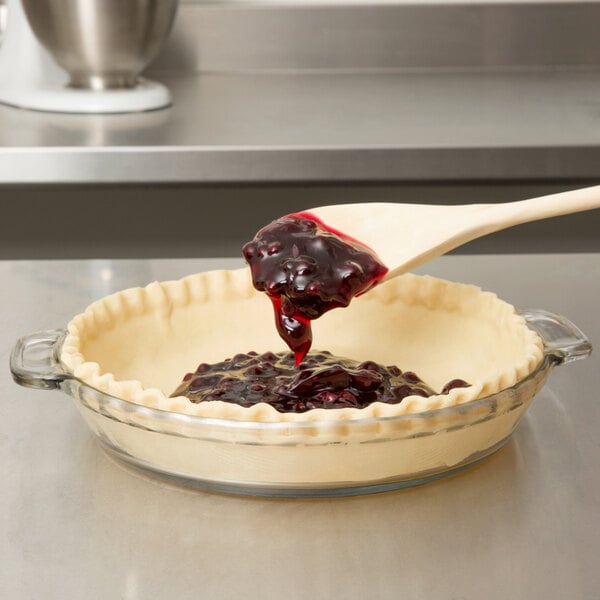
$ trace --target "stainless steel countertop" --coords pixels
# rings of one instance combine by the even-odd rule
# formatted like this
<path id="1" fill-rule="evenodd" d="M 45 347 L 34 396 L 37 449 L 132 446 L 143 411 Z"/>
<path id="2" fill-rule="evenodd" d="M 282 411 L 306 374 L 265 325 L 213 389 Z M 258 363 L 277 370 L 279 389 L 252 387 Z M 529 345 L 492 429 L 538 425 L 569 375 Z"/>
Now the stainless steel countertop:
<path id="1" fill-rule="evenodd" d="M 600 447 L 598 443 L 600 371 L 597 356 L 556 369 L 508 444 L 484 463 L 459 475 L 419 487 L 374 496 L 329 500 L 275 500 L 234 497 L 175 488 L 124 468 L 105 455 L 86 428 L 71 400 L 64 394 L 23 389 L 12 382 L 5 363 L 18 336 L 37 330 L 60 327 L 93 300 L 121 288 L 180 276 L 203 269 L 239 266 L 239 260 L 0 261 L 3 284 L 0 305 L 4 318 L 0 347 L 5 366 L 0 376 L 0 470 L 3 480 L 0 508 L 0 598 L 74 598 L 215 598 L 362 599 L 366 598 L 546 600 L 551 599 L 588 600 L 599 597 L 600 575 L 596 562 L 600 553 Z M 600 339 L 597 299 L 600 294 L 600 254 L 441 257 L 419 271 L 481 285 L 518 306 L 550 309 L 571 318 L 596 344 Z"/>
<path id="2" fill-rule="evenodd" d="M 600 96 L 600 70 L 544 69 L 500 71 L 341 72 L 219 73 L 164 74 L 163 80 L 172 90 L 175 104 L 166 110 L 130 115 L 66 115 L 30 112 L 0 105 L 0 184 L 71 183 L 345 181 L 530 179 L 598 179 L 600 159 L 600 132 L 597 107 Z"/>

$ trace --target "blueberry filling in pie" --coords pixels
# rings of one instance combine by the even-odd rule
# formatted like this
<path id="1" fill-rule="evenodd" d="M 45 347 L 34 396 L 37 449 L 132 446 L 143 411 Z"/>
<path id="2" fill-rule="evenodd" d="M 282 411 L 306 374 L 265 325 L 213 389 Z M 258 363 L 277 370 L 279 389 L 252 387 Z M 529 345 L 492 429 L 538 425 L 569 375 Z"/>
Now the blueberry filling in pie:
<path id="1" fill-rule="evenodd" d="M 415 395 L 426 397 L 437 394 L 414 373 L 409 371 L 403 372 L 396 366 L 383 366 L 371 361 L 359 362 L 354 360 L 336 357 L 328 352 L 311 352 L 297 368 L 294 354 L 289 352 L 259 354 L 254 351 L 234 356 L 216 364 L 201 363 L 195 372 L 186 374 L 182 382 L 171 396 L 184 396 L 194 403 L 219 400 L 249 407 L 261 402 L 268 403 L 278 411 L 302 413 L 315 408 L 362 408 L 376 401 L 395 405 L 408 396 Z M 446 395 L 452 388 L 469 386 L 465 381 L 454 379 L 446 384 L 441 393 Z"/>

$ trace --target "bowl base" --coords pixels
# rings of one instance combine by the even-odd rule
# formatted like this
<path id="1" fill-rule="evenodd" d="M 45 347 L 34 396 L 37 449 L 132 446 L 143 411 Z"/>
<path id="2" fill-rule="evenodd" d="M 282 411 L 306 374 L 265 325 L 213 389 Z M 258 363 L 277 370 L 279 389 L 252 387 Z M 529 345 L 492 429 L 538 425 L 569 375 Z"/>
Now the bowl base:
<path id="1" fill-rule="evenodd" d="M 112 114 L 138 112 L 154 110 L 166 107 L 171 104 L 171 95 L 167 87 L 157 82 L 139 78 L 136 87 L 129 89 L 115 89 L 99 91 L 87 89 L 70 88 L 61 84 L 30 87 L 7 85 L 0 90 L 0 103 L 24 109 L 46 112 L 71 113 L 78 114 Z"/>

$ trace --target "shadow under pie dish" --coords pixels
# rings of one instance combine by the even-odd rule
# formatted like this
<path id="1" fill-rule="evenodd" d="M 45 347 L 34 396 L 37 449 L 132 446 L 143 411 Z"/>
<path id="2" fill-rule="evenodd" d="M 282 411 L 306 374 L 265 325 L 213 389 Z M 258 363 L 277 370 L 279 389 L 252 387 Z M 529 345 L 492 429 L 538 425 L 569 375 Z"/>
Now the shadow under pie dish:
<path id="1" fill-rule="evenodd" d="M 241 352 L 278 352 L 284 348 L 273 326 L 271 306 L 252 286 L 247 269 L 202 273 L 179 280 L 126 290 L 97 301 L 70 322 L 67 331 L 40 332 L 19 340 L 11 356 L 11 369 L 16 382 L 38 388 L 59 388 L 73 396 L 84 419 L 106 449 L 130 464 L 185 484 L 236 493 L 301 496 L 356 494 L 414 485 L 469 466 L 491 454 L 507 440 L 554 365 L 587 356 L 592 349 L 583 334 L 565 318 L 538 310 L 520 314 L 510 305 L 478 287 L 408 274 L 381 284 L 343 310 L 334 311 L 314 322 L 315 346 L 339 356 L 391 365 L 415 372 L 437 391 L 453 378 L 465 379 L 471 386 L 427 397 L 409 396 L 396 404 L 373 403 L 364 408 L 319 408 L 300 413 L 283 413 L 264 403 L 246 407 L 217 400 L 195 404 L 184 397 L 169 397 L 187 371 L 194 370 L 199 363 L 214 363 Z"/>

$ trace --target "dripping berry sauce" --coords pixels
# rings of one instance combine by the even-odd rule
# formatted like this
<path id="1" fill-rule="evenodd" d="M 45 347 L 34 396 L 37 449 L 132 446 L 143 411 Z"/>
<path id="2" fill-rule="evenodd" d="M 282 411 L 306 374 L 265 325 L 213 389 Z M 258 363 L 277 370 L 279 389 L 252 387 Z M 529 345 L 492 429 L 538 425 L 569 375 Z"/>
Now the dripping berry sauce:
<path id="1" fill-rule="evenodd" d="M 384 366 L 371 361 L 362 362 L 334 356 L 328 352 L 310 352 L 312 341 L 311 322 L 331 309 L 348 306 L 353 298 L 366 292 L 379 282 L 388 271 L 373 251 L 356 240 L 326 225 L 311 213 L 295 213 L 279 219 L 263 228 L 243 248 L 243 254 L 251 270 L 254 287 L 268 296 L 273 306 L 277 331 L 290 348 L 291 353 L 241 353 L 215 364 L 201 363 L 194 372 L 187 373 L 172 396 L 184 396 L 195 403 L 219 400 L 247 407 L 266 402 L 280 412 L 303 412 L 317 408 L 362 408 L 376 401 L 395 404 L 412 395 L 427 397 L 437 393 L 412 371 L 403 372 L 396 366 Z M 453 379 L 446 384 L 440 393 L 447 394 L 454 389 L 471 385 L 461 379 Z"/>
<path id="2" fill-rule="evenodd" d="M 295 364 L 299 365 L 312 346 L 312 333 L 311 322 L 331 309 L 348 306 L 353 298 L 366 292 L 379 282 L 388 271 L 373 251 L 352 238 L 326 225 L 312 214 L 304 212 L 287 215 L 262 228 L 251 241 L 243 246 L 243 255 L 250 268 L 254 287 L 259 291 L 266 293 L 273 305 L 277 331 L 295 355 Z"/>

